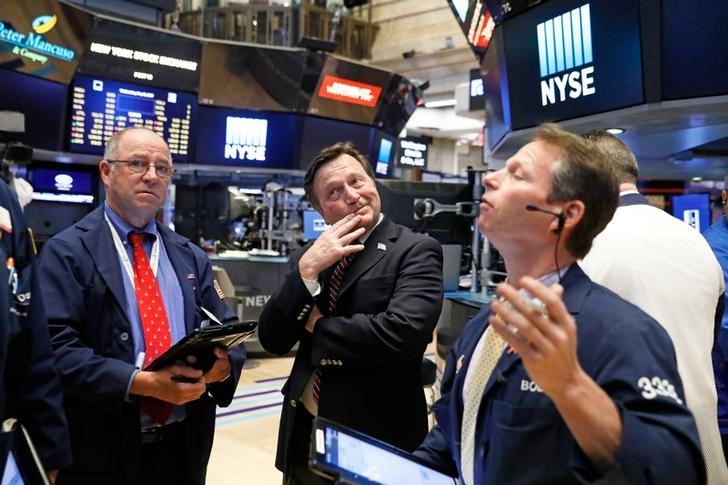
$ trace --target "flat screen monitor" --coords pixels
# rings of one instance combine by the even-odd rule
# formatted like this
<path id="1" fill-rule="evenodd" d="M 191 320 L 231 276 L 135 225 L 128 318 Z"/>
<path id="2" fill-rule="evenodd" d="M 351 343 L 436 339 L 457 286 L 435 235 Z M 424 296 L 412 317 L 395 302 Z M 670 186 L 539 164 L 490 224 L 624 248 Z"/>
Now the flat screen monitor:
<path id="1" fill-rule="evenodd" d="M 182 35 L 134 24 L 102 18 L 96 18 L 85 51 L 79 63 L 79 73 L 91 76 L 96 76 L 128 82 L 142 83 L 146 85 L 191 92 L 197 91 L 199 79 L 202 44 L 200 40 Z"/>
<path id="2" fill-rule="evenodd" d="M 376 118 L 372 125 L 377 127 L 381 131 L 395 137 L 399 135 L 414 112 L 418 107 L 424 104 L 423 92 L 420 88 L 404 77 L 399 75 L 393 74 L 387 87 L 382 93 Z"/>
<path id="3" fill-rule="evenodd" d="M 391 175 L 392 167 L 392 161 L 395 149 L 394 140 L 385 136 L 382 136 L 379 142 L 375 157 L 373 157 L 374 172 L 377 177 L 388 177 Z"/>
<path id="4" fill-rule="evenodd" d="M 93 23 L 93 18 L 90 14 L 71 5 L 52 0 L 32 0 L 12 1 L 6 0 L 1 2 L 0 13 L 0 67 L 63 83 L 68 84 L 76 71 L 86 40 L 86 35 Z"/>
<path id="5" fill-rule="evenodd" d="M 196 109 L 196 98 L 193 94 L 109 80 L 102 78 L 77 75 L 74 79 L 72 91 L 71 110 L 68 129 L 70 151 L 75 152 L 102 155 L 107 141 L 116 132 L 126 127 L 139 126 L 150 128 L 162 137 L 168 144 L 174 161 L 183 163 L 189 161 L 192 127 Z"/>
<path id="6" fill-rule="evenodd" d="M 33 200 L 53 202 L 63 202 L 87 204 L 94 204 L 94 191 L 95 178 L 90 170 L 82 170 L 71 167 L 47 168 L 32 167 L 28 168 L 28 178 L 34 190 L 33 195 Z"/>
<path id="7" fill-rule="evenodd" d="M 245 45 L 209 41 L 204 43 L 202 59 L 202 67 L 199 90 L 199 104 L 225 107 L 273 111 L 304 111 L 308 101 L 301 98 L 301 86 L 307 52 L 300 49 L 290 49 Z"/>
<path id="8" fill-rule="evenodd" d="M 701 194 L 697 194 L 677 195 L 672 197 L 672 214 L 677 218 L 687 223 L 702 232 L 710 226 L 711 222 L 710 217 L 711 213 L 710 206 L 710 196 L 706 193 Z"/>
<path id="9" fill-rule="evenodd" d="M 320 213 L 315 210 L 308 209 L 303 211 L 303 232 L 306 240 L 313 240 L 319 237 L 321 233 L 329 227 L 324 220 Z"/>
<path id="10" fill-rule="evenodd" d="M 508 83 L 508 74 L 506 69 L 503 39 L 503 26 L 498 26 L 495 30 L 490 47 L 485 55 L 482 66 L 484 95 L 485 116 L 488 121 L 485 127 L 485 141 L 490 151 L 494 151 L 504 138 L 511 130 L 511 125 Z"/>
<path id="11" fill-rule="evenodd" d="M 720 95 L 728 94 L 728 56 L 725 51 L 728 40 L 728 30 L 725 23 L 728 18 L 728 3 L 724 0 L 702 0 L 698 2 L 687 2 L 683 0 L 662 0 L 661 19 L 662 19 L 661 40 L 662 56 L 661 60 L 662 74 L 662 89 L 663 99 L 674 99 Z"/>
<path id="12" fill-rule="evenodd" d="M 469 93 L 469 111 L 476 111 L 483 110 L 485 101 L 484 82 L 479 68 L 470 70 Z"/>
<path id="13" fill-rule="evenodd" d="M 428 139 L 417 137 L 407 137 L 398 139 L 397 165 L 403 168 L 413 168 L 426 169 L 428 160 Z"/>
<path id="14" fill-rule="evenodd" d="M 300 127 L 299 116 L 292 114 L 200 106 L 197 136 L 198 140 L 195 159 L 195 163 L 270 169 L 287 169 L 296 168 L 296 158 Z"/>
<path id="15" fill-rule="evenodd" d="M 300 168 L 305 170 L 322 149 L 338 142 L 348 141 L 353 143 L 360 152 L 365 155 L 371 155 L 372 140 L 375 131 L 371 126 L 311 116 L 306 116 L 303 121 L 303 128 L 301 137 L 300 162 Z"/>
<path id="16" fill-rule="evenodd" d="M 447 0 L 472 50 L 481 61 L 488 47 L 495 25 L 495 21 L 493 17 L 482 0 Z"/>
<path id="17" fill-rule="evenodd" d="M 58 150 L 62 148 L 63 130 L 63 125 L 62 121 L 65 117 L 68 94 L 68 87 L 62 84 L 0 68 L 0 110 L 7 111 L 16 111 L 24 114 L 25 122 L 25 132 L 17 135 L 12 135 L 16 140 L 35 148 L 51 150 Z"/>
<path id="18" fill-rule="evenodd" d="M 389 86 L 393 73 L 366 65 L 338 58 L 334 56 L 328 56 L 323 67 L 315 93 L 308 107 L 308 114 L 364 124 L 370 124 L 374 122 L 382 96 L 382 92 Z"/>
<path id="19" fill-rule="evenodd" d="M 639 2 L 632 0 L 590 0 L 576 3 L 572 0 L 549 0 L 502 23 L 507 72 L 509 73 L 507 86 L 513 130 L 536 126 L 545 121 L 559 121 L 609 111 L 639 104 L 644 101 L 639 14 Z"/>

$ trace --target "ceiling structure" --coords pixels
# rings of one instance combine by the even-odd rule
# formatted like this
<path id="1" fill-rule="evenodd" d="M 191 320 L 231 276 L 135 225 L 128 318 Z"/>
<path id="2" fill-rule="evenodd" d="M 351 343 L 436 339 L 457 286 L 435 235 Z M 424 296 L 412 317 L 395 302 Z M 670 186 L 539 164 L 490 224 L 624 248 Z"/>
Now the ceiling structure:
<path id="1" fill-rule="evenodd" d="M 579 133 L 598 128 L 619 128 L 625 131 L 620 137 L 634 152 L 639 162 L 641 178 L 686 179 L 697 177 L 721 181 L 728 172 L 728 96 L 654 103 L 561 122 L 562 126 L 574 132 Z M 512 132 L 496 147 L 495 153 L 491 155 L 495 166 L 514 153 L 531 138 L 534 128 Z"/>
<path id="2" fill-rule="evenodd" d="M 655 103 L 559 122 L 574 133 L 596 128 L 618 127 L 626 131 L 619 137 L 628 144 L 638 157 L 641 177 L 686 180 L 696 177 L 720 181 L 728 172 L 728 95 L 715 97 Z M 425 101 L 454 99 L 457 86 L 468 83 L 470 70 L 479 66 L 447 2 L 440 0 L 372 0 L 372 21 L 379 25 L 380 30 L 372 51 L 371 63 L 401 74 L 416 82 L 429 81 L 430 86 L 425 92 Z M 484 113 L 467 113 L 476 120 L 457 116 L 454 107 L 442 108 L 418 108 L 407 126 L 407 133 L 460 140 L 474 140 L 482 129 Z M 533 129 L 511 132 L 486 158 L 496 167 L 530 139 Z"/>
<path id="3" fill-rule="evenodd" d="M 447 2 L 443 0 L 371 0 L 371 21 L 380 27 L 372 49 L 372 58 L 367 62 L 405 76 L 416 84 L 429 83 L 429 87 L 424 92 L 425 100 L 428 104 L 433 101 L 454 100 L 456 87 L 468 84 L 470 70 L 479 67 L 476 57 L 467 43 L 462 31 Z M 470 140 L 482 133 L 484 113 L 476 113 L 476 120 L 457 115 L 454 106 L 435 108 L 418 107 L 406 127 L 406 133 L 458 140 Z"/>

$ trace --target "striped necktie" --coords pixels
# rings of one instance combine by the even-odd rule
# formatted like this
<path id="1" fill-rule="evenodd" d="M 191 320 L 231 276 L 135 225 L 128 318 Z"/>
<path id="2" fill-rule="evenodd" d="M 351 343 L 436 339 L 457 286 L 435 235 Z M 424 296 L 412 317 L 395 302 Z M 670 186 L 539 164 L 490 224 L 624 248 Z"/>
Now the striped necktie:
<path id="1" fill-rule="evenodd" d="M 129 239 L 133 247 L 134 261 L 134 286 L 145 343 L 145 354 L 144 367 L 146 367 L 171 346 L 171 335 L 166 311 L 157 280 L 154 274 L 142 244 L 145 233 L 129 233 Z M 152 418 L 160 425 L 164 424 L 172 413 L 172 404 L 150 397 L 142 397 L 140 401 L 140 410 Z"/>
<path id="2" fill-rule="evenodd" d="M 336 265 L 330 277 L 329 283 L 328 304 L 328 311 L 329 317 L 335 311 L 338 298 L 342 285 L 345 272 L 351 263 L 354 257 L 354 253 L 342 257 Z M 314 377 L 312 395 L 314 403 L 318 405 L 320 393 L 321 379 L 321 374 L 320 369 L 316 369 Z"/>
<path id="3" fill-rule="evenodd" d="M 328 308 L 330 316 L 335 311 L 336 305 L 343 281 L 345 272 L 353 259 L 354 255 L 353 253 L 343 257 L 337 264 L 330 277 L 329 288 Z"/>

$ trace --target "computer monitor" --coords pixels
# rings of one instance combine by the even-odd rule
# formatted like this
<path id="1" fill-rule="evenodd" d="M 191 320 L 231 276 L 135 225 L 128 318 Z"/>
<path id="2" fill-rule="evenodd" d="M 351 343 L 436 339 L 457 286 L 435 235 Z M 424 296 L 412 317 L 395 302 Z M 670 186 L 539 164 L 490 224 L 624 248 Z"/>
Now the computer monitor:
<path id="1" fill-rule="evenodd" d="M 314 240 L 325 230 L 330 226 L 325 223 L 323 216 L 315 210 L 309 209 L 303 211 L 303 226 L 304 238 L 307 240 Z"/>
<path id="2" fill-rule="evenodd" d="M 33 167 L 28 170 L 28 177 L 34 189 L 32 200 L 37 200 L 53 202 L 64 202 L 88 204 L 94 204 L 94 177 L 91 171 L 71 168 L 39 168 Z"/>
<path id="3" fill-rule="evenodd" d="M 299 117 L 292 113 L 270 112 L 202 106 L 198 110 L 197 148 L 195 162 L 201 164 L 206 164 L 271 169 L 292 169 L 296 161 L 295 153 L 299 145 Z"/>
<path id="4" fill-rule="evenodd" d="M 710 196 L 705 192 L 700 194 L 695 194 L 677 195 L 672 197 L 672 214 L 679 219 L 680 219 L 702 232 L 710 226 Z"/>
<path id="5" fill-rule="evenodd" d="M 174 162 L 188 162 L 191 152 L 190 142 L 197 103 L 196 97 L 192 94 L 136 84 L 120 82 L 102 78 L 77 75 L 74 79 L 72 95 L 72 107 L 68 131 L 70 142 L 69 150 L 73 152 L 101 155 L 108 140 L 115 132 L 130 126 L 141 126 L 152 129 L 168 143 Z"/>

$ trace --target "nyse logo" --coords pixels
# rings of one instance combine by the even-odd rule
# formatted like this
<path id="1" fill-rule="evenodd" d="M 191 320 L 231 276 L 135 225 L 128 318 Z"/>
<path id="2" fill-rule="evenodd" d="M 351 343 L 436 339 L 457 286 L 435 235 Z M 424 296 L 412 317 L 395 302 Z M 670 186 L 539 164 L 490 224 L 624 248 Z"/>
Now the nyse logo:
<path id="1" fill-rule="evenodd" d="M 574 99 L 596 93 L 593 85 L 594 65 L 586 66 L 593 63 L 590 12 L 590 5 L 586 4 L 561 15 L 537 25 L 537 33 L 540 69 L 542 106 L 545 106 L 565 101 L 567 97 Z"/>
<path id="2" fill-rule="evenodd" d="M 266 152 L 268 121 L 264 119 L 245 118 L 228 116 L 226 124 L 226 133 L 225 158 L 235 160 L 266 161 Z"/>

